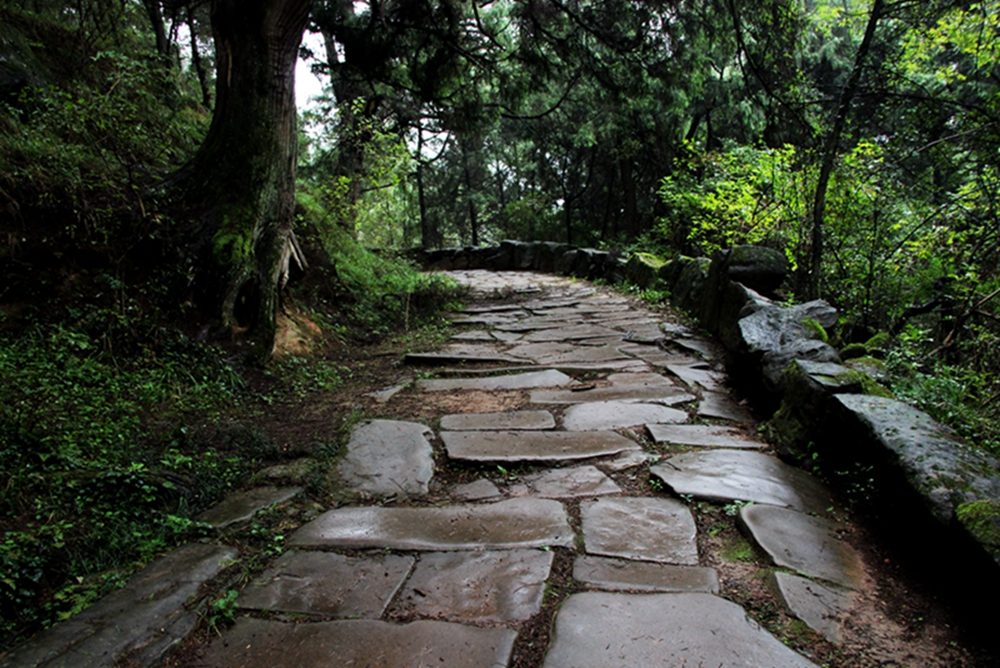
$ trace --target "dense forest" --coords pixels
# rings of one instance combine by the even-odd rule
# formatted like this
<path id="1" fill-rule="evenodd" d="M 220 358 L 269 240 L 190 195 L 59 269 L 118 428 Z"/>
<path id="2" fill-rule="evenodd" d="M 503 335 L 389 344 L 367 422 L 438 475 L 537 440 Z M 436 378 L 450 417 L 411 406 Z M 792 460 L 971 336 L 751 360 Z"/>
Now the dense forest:
<path id="1" fill-rule="evenodd" d="M 761 244 L 785 253 L 794 274 L 782 293 L 791 301 L 822 297 L 840 309 L 841 323 L 827 336 L 848 354 L 878 357 L 894 392 L 959 430 L 973 446 L 1000 451 L 1000 60 L 1000 2 L 957 0 L 380 0 L 10 0 L 0 8 L 0 344 L 0 466 L 11 475 L 0 493 L 0 587 L 5 645 L 80 609 L 157 551 L 199 529 L 190 516 L 252 470 L 275 446 L 231 416 L 345 382 L 337 351 L 356 341 L 375 343 L 428 315 L 456 294 L 445 282 L 418 273 L 402 259 L 408 249 L 487 244 L 505 239 L 548 240 L 627 253 L 703 256 L 736 244 Z M 322 330 L 326 343 L 321 356 L 275 355 L 283 328 Z M 303 58 L 325 85 L 324 95 L 304 110 L 296 109 L 294 71 Z"/>

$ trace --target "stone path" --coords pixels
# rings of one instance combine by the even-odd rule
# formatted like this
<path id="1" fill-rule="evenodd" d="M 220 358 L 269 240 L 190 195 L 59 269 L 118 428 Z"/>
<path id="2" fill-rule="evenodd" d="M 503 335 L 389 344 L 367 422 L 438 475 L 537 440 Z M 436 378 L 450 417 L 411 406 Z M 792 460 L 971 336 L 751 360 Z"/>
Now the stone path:
<path id="1" fill-rule="evenodd" d="M 432 423 L 377 419 L 357 426 L 334 475 L 344 485 L 346 505 L 327 510 L 288 537 L 289 550 L 241 590 L 237 624 L 200 648 L 197 665 L 222 668 L 351 666 L 480 668 L 516 665 L 555 668 L 672 666 L 793 667 L 816 665 L 775 638 L 726 597 L 712 559 L 701 551 L 693 504 L 706 500 L 739 508 L 741 529 L 774 561 L 780 600 L 807 625 L 833 641 L 865 570 L 859 558 L 838 537 L 832 497 L 816 479 L 775 459 L 755 437 L 749 412 L 728 396 L 712 344 L 684 326 L 634 306 L 626 299 L 563 278 L 523 273 L 454 272 L 473 291 L 468 310 L 454 315 L 455 342 L 434 353 L 407 356 L 438 376 L 372 394 L 389 405 L 399 397 L 461 396 L 462 392 L 521 393 L 517 410 L 485 414 L 474 405 Z M 300 491 L 294 488 L 269 488 L 245 494 L 205 517 L 220 527 Z M 4 656 L 2 666 L 110 665 L 99 660 L 58 663 L 57 637 L 45 650 Z M 206 553 L 216 571 L 232 553 Z M 86 620 L 76 621 L 82 635 L 94 635 Z M 98 627 L 123 623 L 110 614 Z"/>

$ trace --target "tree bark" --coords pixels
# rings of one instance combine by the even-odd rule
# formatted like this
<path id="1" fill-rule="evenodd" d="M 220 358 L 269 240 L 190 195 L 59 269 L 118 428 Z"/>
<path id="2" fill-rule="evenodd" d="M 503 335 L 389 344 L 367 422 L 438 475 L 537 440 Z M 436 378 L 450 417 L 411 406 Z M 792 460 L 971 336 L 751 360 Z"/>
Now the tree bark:
<path id="1" fill-rule="evenodd" d="M 292 230 L 295 202 L 297 115 L 294 96 L 294 71 L 299 46 L 312 0 L 212 0 L 211 19 L 217 59 L 216 107 L 207 137 L 181 179 L 189 201 L 209 211 L 199 241 L 207 250 L 202 275 L 207 279 L 209 295 L 224 326 L 249 328 L 258 361 L 267 362 L 273 353 L 279 293 L 295 248 Z"/>
<path id="2" fill-rule="evenodd" d="M 823 254 L 824 248 L 826 195 L 838 153 L 840 139 L 848 119 L 850 107 L 859 85 L 861 73 L 870 50 L 877 24 L 884 12 L 884 0 L 875 0 L 871 11 L 862 42 L 857 52 L 850 76 L 841 93 L 833 128 L 827 136 L 823 148 L 822 161 L 813 203 L 809 273 L 807 287 L 807 298 L 814 299 L 819 298 Z"/>

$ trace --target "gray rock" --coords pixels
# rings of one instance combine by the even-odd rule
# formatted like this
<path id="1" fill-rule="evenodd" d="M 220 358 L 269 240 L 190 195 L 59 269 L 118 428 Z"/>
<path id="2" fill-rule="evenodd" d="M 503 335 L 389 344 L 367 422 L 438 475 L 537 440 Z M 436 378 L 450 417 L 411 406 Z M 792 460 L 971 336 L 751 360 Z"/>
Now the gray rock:
<path id="1" fill-rule="evenodd" d="M 749 411 L 726 394 L 707 391 L 703 393 L 703 398 L 698 407 L 698 416 L 706 418 L 712 418 L 740 422 L 752 422 L 753 418 Z"/>
<path id="2" fill-rule="evenodd" d="M 591 593 L 572 594 L 562 605 L 556 617 L 553 641 L 543 663 L 543 668 L 608 668 L 704 666 L 734 668 L 805 668 L 816 666 L 784 645 L 748 617 L 741 607 L 711 594 L 693 593 L 659 594 Z"/>
<path id="3" fill-rule="evenodd" d="M 586 552 L 590 554 L 681 565 L 698 565 L 695 522 L 688 508 L 682 503 L 673 499 L 657 498 L 625 497 L 621 498 L 607 498 L 581 504 L 582 527 Z"/>
<path id="4" fill-rule="evenodd" d="M 853 605 L 855 597 L 853 593 L 840 590 L 834 590 L 802 577 L 781 572 L 771 573 L 772 584 L 781 602 L 789 612 L 802 621 L 815 631 L 821 634 L 831 643 L 839 644 L 842 640 L 843 621 Z"/>
<path id="5" fill-rule="evenodd" d="M 624 451 L 641 449 L 636 443 L 614 432 L 570 432 L 519 431 L 471 432 L 441 432 L 440 436 L 445 445 L 450 458 L 473 461 L 559 461 L 617 454 Z"/>
<path id="6" fill-rule="evenodd" d="M 237 600 L 237 605 L 242 608 L 346 618 L 379 618 L 408 576 L 415 560 L 411 556 L 385 555 L 374 557 L 353 558 L 334 553 L 290 551 L 281 556 L 274 565 L 250 583 Z"/>
<path id="7" fill-rule="evenodd" d="M 457 622 L 504 622 L 528 619 L 539 611 L 554 555 L 551 551 L 529 550 L 508 550 L 510 551 L 444 552 L 423 554 L 413 574 L 394 606 L 397 613 Z"/>
<path id="8" fill-rule="evenodd" d="M 68 620 L 37 634 L 24 644 L 0 657 L 0 664 L 6 668 L 71 668 L 112 667 L 127 653 L 134 665 L 153 665 L 193 631 L 198 622 L 197 612 L 187 609 L 187 604 L 202 591 L 202 586 L 239 556 L 238 549 L 206 544 L 192 544 L 177 549 L 152 563 L 131 579 L 126 587 L 114 592 Z"/>
<path id="9" fill-rule="evenodd" d="M 497 363 L 520 364 L 526 363 L 524 360 L 508 355 L 489 345 L 482 345 L 478 346 L 470 344 L 455 344 L 435 352 L 421 353 L 409 353 L 404 356 L 404 362 L 408 364 L 417 364 L 440 365 L 450 363 Z"/>
<path id="10" fill-rule="evenodd" d="M 679 270 L 677 278 L 670 287 L 673 303 L 683 309 L 689 311 L 698 311 L 704 296 L 704 288 L 707 277 L 708 269 L 711 263 L 710 258 L 678 258 L 674 260 Z"/>
<path id="11" fill-rule="evenodd" d="M 259 487 L 230 495 L 218 504 L 200 514 L 196 519 L 200 522 L 206 523 L 217 529 L 223 529 L 234 524 L 247 521 L 260 511 L 269 507 L 274 504 L 284 502 L 302 491 L 302 487 Z"/>
<path id="12" fill-rule="evenodd" d="M 766 247 L 745 245 L 733 247 L 729 251 L 725 265 L 725 269 L 730 279 L 743 284 L 759 293 L 771 293 L 779 287 L 787 275 L 788 269 L 788 261 L 783 253 Z"/>
<path id="13" fill-rule="evenodd" d="M 424 391 L 483 390 L 483 391 L 525 389 L 566 386 L 572 383 L 573 379 L 558 370 L 544 370 L 517 374 L 471 378 L 431 379 L 424 379 L 417 381 L 417 388 Z"/>
<path id="14" fill-rule="evenodd" d="M 252 618 L 242 618 L 223 637 L 214 639 L 202 653 L 197 664 L 217 668 L 326 668 L 330 666 L 367 666 L 382 668 L 414 668 L 418 666 L 446 666 L 450 668 L 503 668 L 508 662 L 517 633 L 508 629 L 483 629 L 452 623 L 425 620 L 402 625 L 373 620 L 348 620 L 307 624 L 285 623 Z"/>
<path id="15" fill-rule="evenodd" d="M 470 483 L 456 486 L 453 491 L 454 498 L 464 501 L 474 501 L 494 499 L 499 498 L 502 494 L 496 485 L 491 481 L 487 479 L 480 479 Z"/>
<path id="16" fill-rule="evenodd" d="M 569 341 L 613 336 L 620 338 L 621 334 L 615 330 L 594 324 L 581 324 L 551 329 L 547 329 L 530 332 L 522 338 L 527 342 L 546 342 Z"/>
<path id="17" fill-rule="evenodd" d="M 304 485 L 318 463 L 316 459 L 309 457 L 303 457 L 284 464 L 268 467 L 257 472 L 253 478 L 254 482 L 275 484 L 282 483 L 296 485 Z"/>
<path id="18" fill-rule="evenodd" d="M 654 400 L 668 400 L 672 398 L 689 396 L 687 392 L 662 375 L 655 373 L 616 373 L 609 376 L 607 385 L 582 391 L 560 390 L 531 392 L 531 403 L 551 403 L 568 404 L 604 401 L 629 400 L 639 401 Z"/>
<path id="19" fill-rule="evenodd" d="M 737 500 L 781 506 L 788 506 L 808 512 L 824 512 L 834 504 L 830 493 L 817 479 L 798 469 L 783 463 L 771 456 L 756 452 L 726 449 L 686 453 L 664 460 L 650 468 L 650 472 L 660 478 L 677 494 L 715 501 L 727 502 Z"/>
<path id="20" fill-rule="evenodd" d="M 609 478 L 594 466 L 581 466 L 577 467 L 554 469 L 537 474 L 522 477 L 522 481 L 527 487 L 530 494 L 545 498 L 566 498 L 589 497 L 620 493 L 621 489 Z"/>
<path id="21" fill-rule="evenodd" d="M 631 358 L 618 350 L 616 344 L 610 344 L 594 339 L 600 345 L 587 345 L 591 342 L 581 342 L 577 345 L 557 343 L 528 344 L 511 350 L 510 354 L 518 356 L 528 356 L 539 365 L 550 366 L 586 363 L 604 363 L 630 360 Z"/>
<path id="22" fill-rule="evenodd" d="M 606 401 L 602 402 L 582 403 L 573 405 L 564 412 L 563 427 L 568 431 L 590 431 L 611 430 L 625 427 L 650 423 L 679 423 L 688 421 L 687 412 L 651 403 L 637 403 L 622 401 Z"/>
<path id="23" fill-rule="evenodd" d="M 859 589 L 864 579 L 864 566 L 857 552 L 848 544 L 840 539 L 837 533 L 839 525 L 832 521 L 787 508 L 754 504 L 741 508 L 738 518 L 740 525 L 769 556 L 776 565 L 792 569 L 811 577 L 820 579 L 854 589 Z"/>
<path id="24" fill-rule="evenodd" d="M 535 411 L 514 411 L 499 413 L 480 413 L 458 414 L 444 416 L 441 420 L 441 429 L 453 431 L 524 430 L 547 430 L 555 427 L 555 419 L 549 411 L 539 410 Z"/>
<path id="25" fill-rule="evenodd" d="M 658 272 L 665 262 L 663 260 L 647 253 L 633 253 L 628 260 L 625 269 L 625 276 L 629 282 L 643 289 L 651 287 L 658 281 Z"/>
<path id="26" fill-rule="evenodd" d="M 702 358 L 706 360 L 712 360 L 716 358 L 718 345 L 712 341 L 688 336 L 689 337 L 678 337 L 669 339 L 670 343 L 686 350 L 697 354 Z"/>
<path id="27" fill-rule="evenodd" d="M 374 420 L 358 427 L 352 432 L 347 448 L 347 453 L 339 467 L 339 474 L 352 492 L 375 496 L 399 494 L 407 496 L 419 496 L 427 494 L 429 482 L 434 472 L 433 450 L 427 438 L 434 434 L 427 426 L 417 423 L 386 420 Z"/>
<path id="28" fill-rule="evenodd" d="M 464 342 L 491 342 L 495 340 L 491 333 L 486 330 L 477 330 L 473 331 L 462 332 L 455 334 L 450 337 L 452 340 Z"/>
<path id="29" fill-rule="evenodd" d="M 646 562 L 639 562 L 585 555 L 576 557 L 574 564 L 573 578 L 590 586 L 609 591 L 689 592 L 719 593 L 719 579 L 715 569 L 695 566 L 683 566 Z"/>
<path id="30" fill-rule="evenodd" d="M 874 455 L 869 443 L 880 448 L 874 456 L 875 461 L 898 478 L 903 478 L 920 496 L 934 517 L 943 524 L 949 524 L 957 519 L 980 545 L 1000 563 L 1000 531 L 1000 514 L 994 510 L 982 515 L 973 511 L 979 508 L 985 510 L 1000 503 L 1000 462 L 984 453 L 971 450 L 949 429 L 937 423 L 925 413 L 901 402 L 877 396 L 842 394 L 834 397 L 834 403 L 840 406 L 839 421 L 856 440 L 851 441 L 868 450 L 858 452 L 858 456 L 870 460 Z M 989 530 L 990 516 L 995 530 Z"/>
<path id="31" fill-rule="evenodd" d="M 293 546 L 354 549 L 375 548 L 426 551 L 529 548 L 548 546 L 567 546 L 573 543 L 573 532 L 562 504 L 553 500 L 526 497 L 479 505 L 462 505 L 424 508 L 412 507 L 356 507 L 333 509 L 295 531 L 289 542 Z"/>
<path id="32" fill-rule="evenodd" d="M 410 382 L 408 381 L 381 390 L 368 393 L 365 395 L 375 399 L 380 403 L 386 403 L 394 396 L 409 386 Z"/>
<path id="33" fill-rule="evenodd" d="M 637 450 L 625 452 L 621 454 L 612 460 L 604 462 L 601 465 L 606 469 L 612 471 L 621 471 L 643 465 L 649 462 L 654 462 L 659 460 L 660 456 Z"/>
<path id="34" fill-rule="evenodd" d="M 720 389 L 724 378 L 724 374 L 714 371 L 706 363 L 696 363 L 692 364 L 668 364 L 666 368 L 670 372 L 692 387 L 697 385 L 709 391 Z"/>
<path id="35" fill-rule="evenodd" d="M 674 445 L 751 449 L 761 449 L 765 444 L 744 438 L 739 431 L 726 427 L 711 425 L 670 425 L 648 424 L 647 428 L 655 443 L 659 444 L 664 443 Z"/>

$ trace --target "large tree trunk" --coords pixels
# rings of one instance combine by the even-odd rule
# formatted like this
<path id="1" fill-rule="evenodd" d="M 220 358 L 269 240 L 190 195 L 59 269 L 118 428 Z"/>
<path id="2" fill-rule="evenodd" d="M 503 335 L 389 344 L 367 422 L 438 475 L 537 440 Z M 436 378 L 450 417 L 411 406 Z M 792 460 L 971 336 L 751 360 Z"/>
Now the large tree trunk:
<path id="1" fill-rule="evenodd" d="M 210 256 L 204 260 L 203 275 L 209 279 L 209 292 L 224 326 L 249 327 L 258 360 L 268 361 L 273 351 L 280 286 L 287 277 L 289 258 L 296 252 L 292 229 L 295 201 L 297 118 L 294 94 L 294 72 L 298 49 L 309 13 L 311 0 L 212 0 L 211 17 L 217 60 L 216 104 L 212 124 L 183 181 L 189 201 L 207 208 L 207 228 L 201 232 L 201 243 L 210 241 Z"/>

